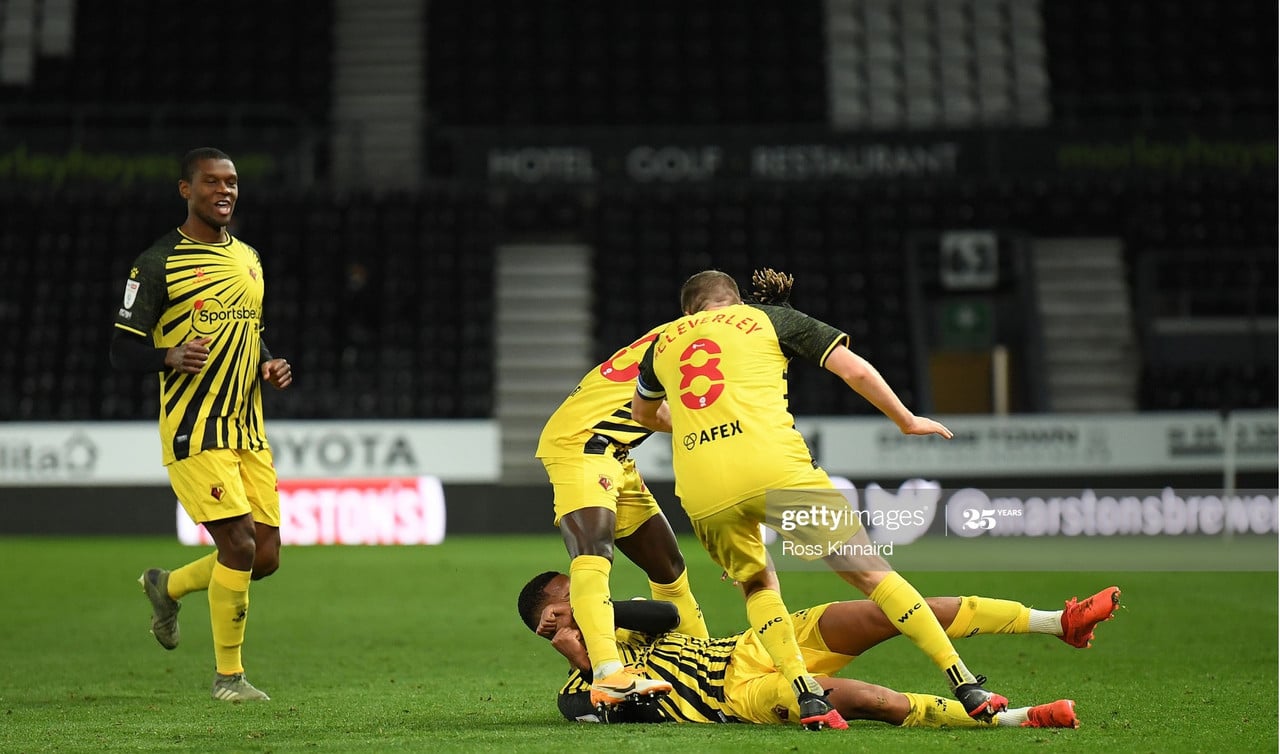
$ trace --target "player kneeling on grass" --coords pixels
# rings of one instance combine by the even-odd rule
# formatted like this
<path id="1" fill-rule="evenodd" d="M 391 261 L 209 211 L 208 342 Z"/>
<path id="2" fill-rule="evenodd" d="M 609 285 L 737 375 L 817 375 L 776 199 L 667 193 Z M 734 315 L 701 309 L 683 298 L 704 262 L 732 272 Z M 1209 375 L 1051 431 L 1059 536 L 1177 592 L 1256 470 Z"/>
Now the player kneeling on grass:
<path id="1" fill-rule="evenodd" d="M 673 605 L 654 600 L 615 603 L 618 651 L 626 664 L 644 676 L 668 680 L 675 688 L 671 694 L 650 699 L 634 699 L 613 708 L 593 707 L 590 701 L 590 662 L 569 605 L 569 577 L 551 570 L 532 579 L 521 592 L 517 606 L 523 621 L 569 660 L 574 669 L 559 694 L 558 707 L 567 719 L 594 722 L 743 722 L 773 724 L 798 721 L 797 701 L 784 676 L 775 669 L 754 630 L 723 638 L 702 639 L 671 632 L 679 617 Z M 903 693 L 856 680 L 832 677 L 863 652 L 900 633 L 873 602 L 862 600 L 823 604 L 793 613 L 796 635 L 808 670 L 817 677 L 831 705 L 846 719 L 876 720 L 906 727 L 1079 727 L 1071 699 L 1031 707 L 1009 708 L 986 723 L 970 717 L 958 702 L 929 694 Z M 951 638 L 965 638 L 980 634 L 1048 633 L 1079 649 L 1091 646 L 1095 625 L 1111 618 L 1119 603 L 1119 588 L 1110 587 L 1081 602 L 1072 597 L 1061 611 L 1033 610 L 1017 602 L 976 596 L 930 598 L 927 603 Z"/>

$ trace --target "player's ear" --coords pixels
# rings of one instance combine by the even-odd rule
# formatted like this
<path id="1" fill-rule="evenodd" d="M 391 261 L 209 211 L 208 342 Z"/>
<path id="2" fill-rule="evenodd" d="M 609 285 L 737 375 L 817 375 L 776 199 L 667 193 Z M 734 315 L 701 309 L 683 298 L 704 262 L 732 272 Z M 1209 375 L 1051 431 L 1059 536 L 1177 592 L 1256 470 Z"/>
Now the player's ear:
<path id="1" fill-rule="evenodd" d="M 178 190 L 181 197 L 185 200 L 190 200 L 190 184 L 185 180 L 178 180 Z"/>

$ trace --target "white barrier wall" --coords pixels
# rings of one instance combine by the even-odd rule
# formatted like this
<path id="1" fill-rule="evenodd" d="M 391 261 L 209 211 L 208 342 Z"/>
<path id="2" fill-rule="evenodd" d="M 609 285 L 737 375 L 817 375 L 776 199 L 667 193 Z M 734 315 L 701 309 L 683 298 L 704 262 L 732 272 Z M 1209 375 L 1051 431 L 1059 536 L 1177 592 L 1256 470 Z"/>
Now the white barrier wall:
<path id="1" fill-rule="evenodd" d="M 1033 477 L 1038 475 L 1109 476 L 1138 473 L 1215 473 L 1228 465 L 1241 472 L 1277 470 L 1277 413 L 1269 411 L 1245 411 L 1225 419 L 1212 412 L 1120 415 L 1030 415 L 1006 417 L 943 417 L 956 438 L 905 437 L 883 418 L 805 417 L 796 422 L 825 469 L 855 479 L 964 476 Z M 493 420 L 452 421 L 336 422 L 269 422 L 269 437 L 281 479 L 412 477 L 433 476 L 447 483 L 492 483 L 500 481 L 499 428 Z M 158 433 L 152 422 L 124 423 L 0 423 L 0 487 L 169 484 L 160 460 Z M 670 444 L 665 436 L 654 436 L 634 452 L 645 476 L 652 481 L 671 481 Z"/>
<path id="2" fill-rule="evenodd" d="M 1239 472 L 1277 470 L 1277 413 L 1273 411 L 1243 411 L 1226 418 L 1212 412 L 1106 415 L 1020 415 L 1001 418 L 981 416 L 939 417 L 956 434 L 954 438 L 904 436 L 884 418 L 799 418 L 796 424 L 826 471 L 856 479 L 875 478 L 883 481 L 914 477 L 1034 477 L 1039 475 L 1099 477 L 1166 472 L 1181 473 L 1212 473 L 1222 471 L 1226 462 Z M 647 480 L 672 480 L 670 443 L 654 436 L 633 453 Z"/>
<path id="3" fill-rule="evenodd" d="M 495 422 L 462 420 L 456 421 L 338 422 L 329 421 L 268 423 L 268 434 L 280 479 L 359 478 L 433 476 L 445 482 L 482 483 L 497 481 L 499 473 L 499 438 Z M 0 423 L 0 486 L 169 485 L 161 460 L 157 426 L 150 422 L 122 423 Z"/>
<path id="4" fill-rule="evenodd" d="M 820 462 L 834 477 L 843 477 L 865 511 L 921 510 L 910 528 L 890 531 L 871 521 L 869 530 L 904 543 L 925 533 L 989 538 L 1054 536 L 1272 534 L 1277 531 L 1277 414 L 1271 411 L 1249 411 L 1223 417 L 1211 412 L 1098 416 L 942 417 L 957 435 L 954 440 L 902 436 L 890 423 L 878 417 L 808 417 L 797 422 Z M 324 422 L 273 422 L 269 434 L 281 479 L 283 534 L 291 544 L 433 544 L 445 537 L 446 491 L 452 502 L 449 527 L 461 531 L 534 531 L 550 524 L 549 486 L 525 489 L 519 495 L 545 498 L 542 506 L 512 504 L 509 497 L 492 493 L 500 480 L 499 427 L 493 420 L 472 421 Z M 154 515 L 156 502 L 175 514 L 183 541 L 205 541 L 173 500 L 161 461 L 156 428 L 151 422 L 0 424 L 0 531 L 150 531 L 139 506 Z M 635 451 L 642 472 L 660 488 L 671 484 L 670 439 L 658 435 Z M 1248 474 L 1253 490 L 1234 484 L 1236 474 Z M 1115 488 L 1127 479 L 1142 479 L 1138 488 Z"/>

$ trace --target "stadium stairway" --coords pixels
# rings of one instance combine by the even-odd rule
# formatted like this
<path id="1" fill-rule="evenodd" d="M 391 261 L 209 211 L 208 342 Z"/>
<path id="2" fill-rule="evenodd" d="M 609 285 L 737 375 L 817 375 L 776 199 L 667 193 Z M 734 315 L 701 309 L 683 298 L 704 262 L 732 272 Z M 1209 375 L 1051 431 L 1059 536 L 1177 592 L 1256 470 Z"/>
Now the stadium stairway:
<path id="1" fill-rule="evenodd" d="M 422 33 L 425 12 L 423 4 L 388 0 L 337 0 L 335 7 L 335 62 L 333 74 L 333 120 L 336 125 L 332 161 L 344 183 L 372 184 L 393 188 L 415 188 L 419 183 L 421 170 L 423 93 L 418 73 L 423 67 Z"/>
<path id="2" fill-rule="evenodd" d="M 1033 243 L 1033 266 L 1038 293 L 1049 410 L 1062 413 L 1091 412 L 1128 412 L 1136 410 L 1139 360 L 1126 281 L 1123 251 L 1119 240 L 1106 238 L 1074 238 L 1070 239 L 1040 239 Z"/>
<path id="3" fill-rule="evenodd" d="M 499 247 L 496 262 L 495 363 L 495 413 L 501 436 L 501 478 L 504 485 L 546 482 L 546 474 L 534 455 L 543 424 L 591 365 L 591 248 L 575 245 L 508 245 Z"/>

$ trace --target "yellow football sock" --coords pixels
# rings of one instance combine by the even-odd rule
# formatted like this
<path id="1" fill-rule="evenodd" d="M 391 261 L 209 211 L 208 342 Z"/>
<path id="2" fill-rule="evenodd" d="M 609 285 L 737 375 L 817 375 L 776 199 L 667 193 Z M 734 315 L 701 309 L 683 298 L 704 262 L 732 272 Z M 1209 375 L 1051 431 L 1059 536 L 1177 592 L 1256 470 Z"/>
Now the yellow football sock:
<path id="1" fill-rule="evenodd" d="M 171 571 L 169 575 L 168 586 L 168 593 L 171 598 L 177 600 L 190 593 L 205 590 L 209 587 L 212 576 L 217 554 L 216 549 L 205 556 Z"/>
<path id="2" fill-rule="evenodd" d="M 659 584 L 650 580 L 651 596 L 656 600 L 663 600 L 675 604 L 679 612 L 680 622 L 674 631 L 687 635 L 702 638 L 709 638 L 709 634 L 701 611 L 689 587 L 686 568 L 675 581 L 669 584 Z"/>
<path id="3" fill-rule="evenodd" d="M 973 596 L 962 597 L 960 608 L 947 630 L 947 635 L 953 638 L 962 638 L 982 634 L 1028 634 L 1031 611 L 1028 607 L 1013 601 Z"/>
<path id="4" fill-rule="evenodd" d="M 771 589 L 759 589 L 746 600 L 746 608 L 749 624 L 779 670 L 789 682 L 798 698 L 803 690 L 822 695 L 822 690 L 808 673 L 795 636 L 794 625 L 779 592 Z"/>
<path id="5" fill-rule="evenodd" d="M 249 600 L 248 592 L 251 579 L 251 571 L 234 570 L 220 563 L 215 563 L 208 587 L 208 595 L 217 673 L 227 675 L 243 672 L 241 649 L 244 640 Z"/>
<path id="6" fill-rule="evenodd" d="M 903 693 L 910 701 L 910 710 L 900 727 L 923 727 L 932 728 L 955 727 L 959 728 L 992 727 L 996 725 L 994 720 L 988 723 L 981 722 L 970 717 L 961 703 L 955 700 L 925 694 Z"/>
<path id="7" fill-rule="evenodd" d="M 610 597 L 609 582 L 611 563 L 607 558 L 593 555 L 582 555 L 572 559 L 570 566 L 570 601 L 574 616 L 583 637 L 596 681 L 616 672 L 623 667 L 616 646 L 613 606 Z"/>
<path id="8" fill-rule="evenodd" d="M 868 597 L 876 603 L 899 631 L 931 658 L 935 665 L 944 671 L 953 687 L 966 683 L 974 683 L 974 678 L 960 659 L 950 640 L 925 600 L 914 587 L 896 572 L 890 572 Z"/>

